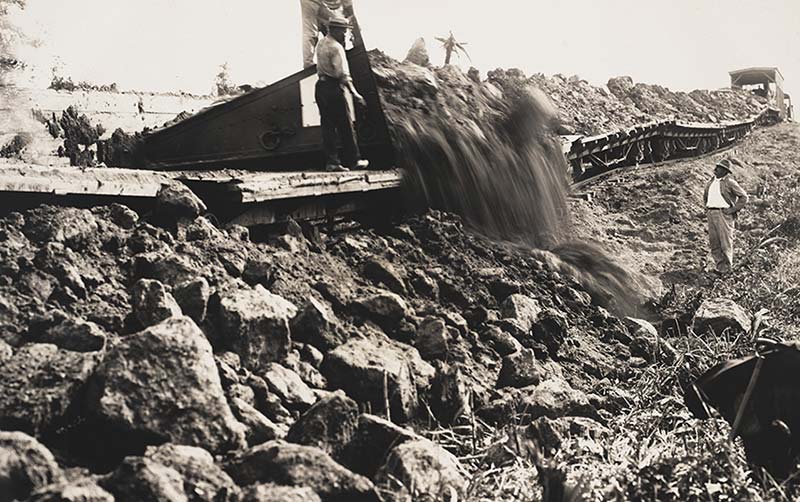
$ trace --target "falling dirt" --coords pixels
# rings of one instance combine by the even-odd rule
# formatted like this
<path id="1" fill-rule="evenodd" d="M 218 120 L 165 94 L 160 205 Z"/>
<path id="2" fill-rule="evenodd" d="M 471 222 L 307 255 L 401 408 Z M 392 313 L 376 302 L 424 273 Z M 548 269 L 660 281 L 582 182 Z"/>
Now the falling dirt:
<path id="1" fill-rule="evenodd" d="M 379 86 L 392 87 L 391 97 L 384 91 L 384 98 L 389 102 L 423 100 L 425 106 L 411 112 L 388 106 L 387 117 L 398 154 L 398 165 L 406 172 L 407 189 L 412 206 L 442 209 L 460 215 L 468 225 L 492 239 L 510 242 L 547 257 L 553 267 L 575 278 L 591 293 L 594 299 L 620 313 L 633 314 L 644 303 L 645 280 L 615 262 L 599 245 L 587 241 L 575 242 L 567 199 L 569 170 L 555 130 L 558 126 L 556 111 L 545 95 L 534 90 L 527 90 L 503 99 L 485 92 L 485 88 L 469 79 L 458 70 L 451 68 L 430 79 L 431 75 L 406 72 L 410 65 L 399 66 L 386 58 L 372 58 L 378 60 Z M 466 111 L 461 103 L 453 104 L 456 95 L 471 105 Z M 427 95 L 416 91 L 430 84 Z"/>

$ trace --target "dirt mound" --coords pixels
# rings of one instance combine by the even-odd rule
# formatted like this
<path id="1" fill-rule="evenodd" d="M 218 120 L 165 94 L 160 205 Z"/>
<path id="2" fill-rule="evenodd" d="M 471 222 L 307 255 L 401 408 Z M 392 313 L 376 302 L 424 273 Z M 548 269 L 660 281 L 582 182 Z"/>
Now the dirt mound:
<path id="1" fill-rule="evenodd" d="M 617 77 L 609 80 L 607 86 L 611 93 L 624 103 L 630 105 L 652 118 L 673 118 L 681 121 L 711 123 L 726 121 L 745 120 L 759 113 L 767 105 L 765 100 L 745 90 L 737 89 L 711 91 L 697 90 L 688 93 L 670 90 L 662 86 L 636 83 L 629 77 Z"/>
<path id="2" fill-rule="evenodd" d="M 670 90 L 662 86 L 636 83 L 629 77 L 610 78 L 606 87 L 594 86 L 576 76 L 568 77 L 558 74 L 549 77 L 542 74 L 535 74 L 529 77 L 519 70 L 506 70 L 498 69 L 487 73 L 487 80 L 508 92 L 515 92 L 531 86 L 538 88 L 548 96 L 559 110 L 558 116 L 562 123 L 561 134 L 574 134 L 595 135 L 658 120 L 671 119 L 690 122 L 713 123 L 734 120 L 746 120 L 759 113 L 766 104 L 764 100 L 744 90 L 696 90 L 689 93 Z"/>

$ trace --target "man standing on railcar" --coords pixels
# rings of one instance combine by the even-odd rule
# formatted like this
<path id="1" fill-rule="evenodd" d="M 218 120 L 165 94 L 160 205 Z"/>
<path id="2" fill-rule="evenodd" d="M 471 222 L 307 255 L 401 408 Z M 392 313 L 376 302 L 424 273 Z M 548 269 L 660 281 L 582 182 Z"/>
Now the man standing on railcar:
<path id="1" fill-rule="evenodd" d="M 730 272 L 733 264 L 733 244 L 735 224 L 737 214 L 748 201 L 748 195 L 732 177 L 733 164 L 741 166 L 738 160 L 726 158 L 717 163 L 714 169 L 714 176 L 707 184 L 704 193 L 704 203 L 707 210 L 709 238 L 712 257 L 715 262 L 717 273 L 724 274 Z"/>
<path id="2" fill-rule="evenodd" d="M 366 102 L 356 89 L 352 80 L 344 47 L 346 34 L 350 26 L 346 18 L 334 17 L 328 23 L 328 33 L 316 46 L 318 80 L 315 89 L 315 97 L 320 113 L 323 144 L 327 171 L 347 171 L 351 169 L 366 169 L 370 162 L 360 159 L 360 154 L 350 113 L 350 105 L 346 98 L 346 92 L 350 92 L 354 100 L 362 106 L 366 106 Z M 341 142 L 343 156 L 341 163 L 336 139 Z"/>

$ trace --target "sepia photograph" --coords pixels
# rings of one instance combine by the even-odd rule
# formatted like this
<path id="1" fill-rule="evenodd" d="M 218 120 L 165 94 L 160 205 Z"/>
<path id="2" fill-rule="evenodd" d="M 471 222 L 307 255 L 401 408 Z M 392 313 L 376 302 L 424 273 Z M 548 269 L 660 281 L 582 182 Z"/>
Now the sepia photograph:
<path id="1" fill-rule="evenodd" d="M 800 501 L 800 134 L 792 98 L 800 95 L 800 3 L 796 0 L 532 0 L 0 0 L 0 502 L 411 502 Z"/>

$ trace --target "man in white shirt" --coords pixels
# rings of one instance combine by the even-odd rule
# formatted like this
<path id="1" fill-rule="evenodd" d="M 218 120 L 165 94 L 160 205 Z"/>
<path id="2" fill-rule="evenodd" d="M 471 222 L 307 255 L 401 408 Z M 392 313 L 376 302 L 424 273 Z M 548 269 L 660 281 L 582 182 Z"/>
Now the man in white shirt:
<path id="1" fill-rule="evenodd" d="M 353 168 L 364 169 L 369 165 L 368 161 L 361 159 L 353 125 L 350 116 L 349 104 L 344 92 L 350 92 L 355 101 L 364 107 L 367 103 L 354 87 L 344 47 L 345 36 L 350 26 L 346 18 L 334 17 L 328 22 L 328 33 L 316 46 L 318 80 L 315 89 L 315 98 L 320 112 L 323 146 L 326 158 L 326 171 L 346 171 Z M 342 162 L 340 162 L 336 138 L 342 143 Z"/>
<path id="2" fill-rule="evenodd" d="M 715 262 L 717 271 L 725 274 L 731 270 L 733 262 L 733 241 L 736 215 L 748 201 L 748 195 L 731 176 L 733 164 L 741 165 L 736 159 L 723 159 L 715 166 L 714 176 L 708 183 L 704 192 L 704 203 L 707 210 L 710 247 L 712 256 Z"/>

